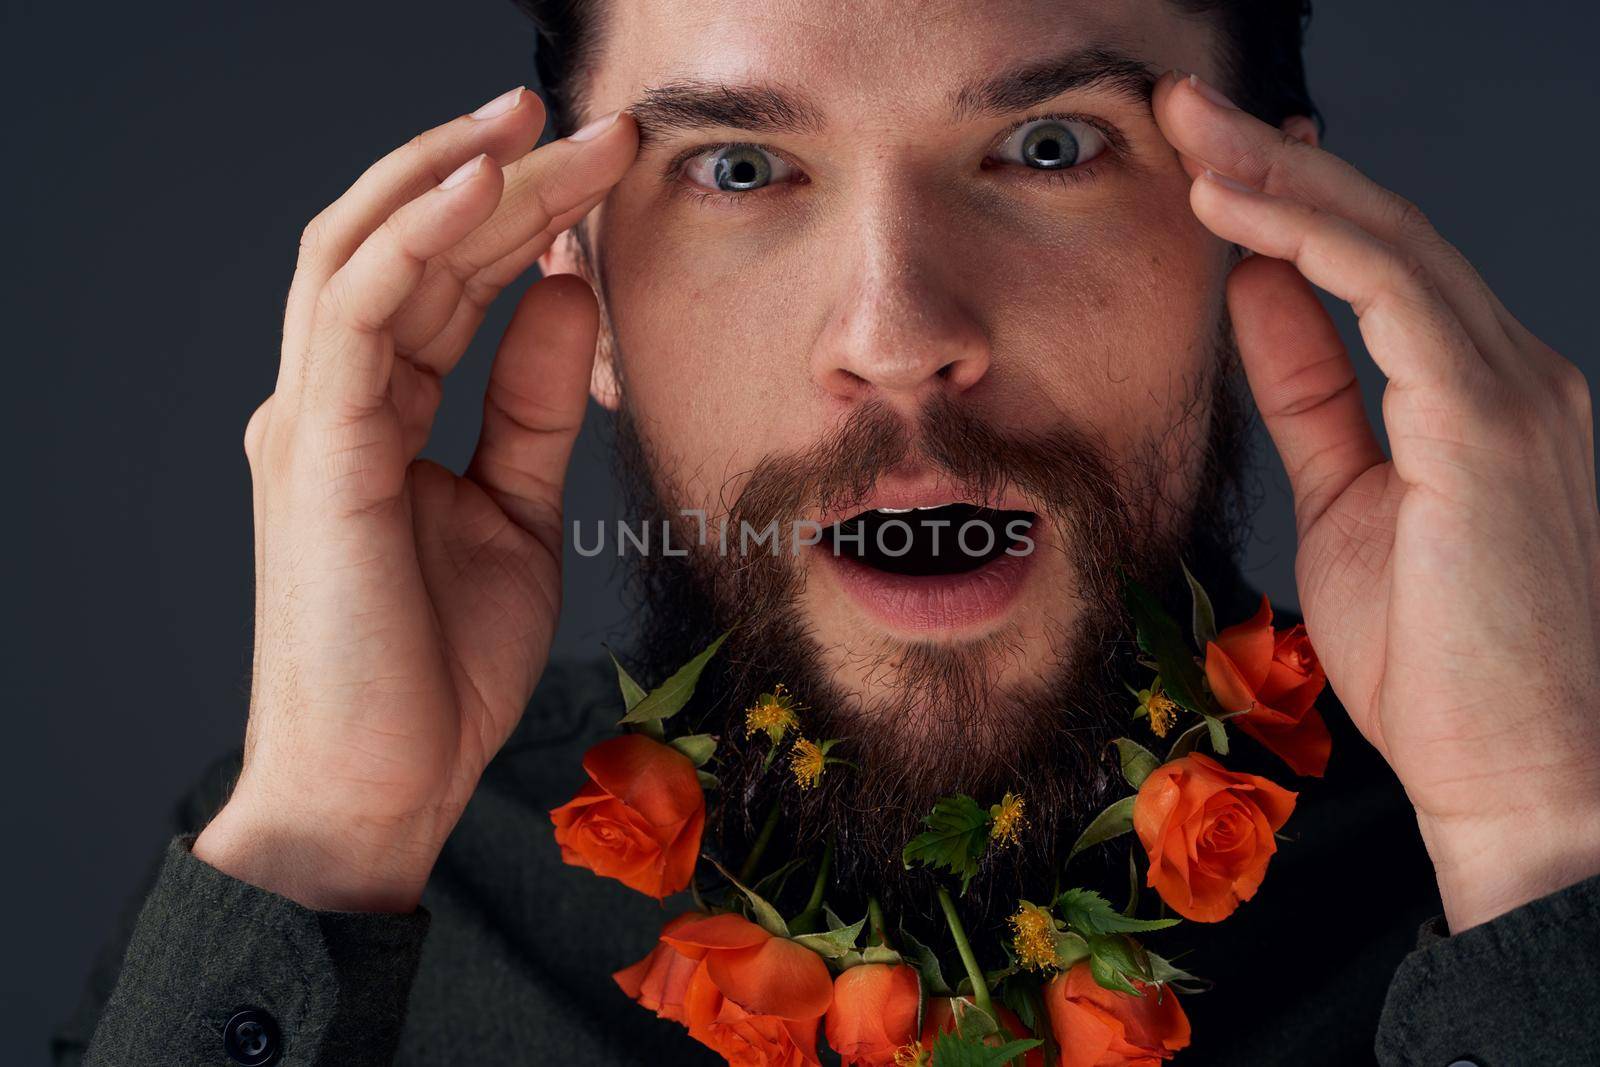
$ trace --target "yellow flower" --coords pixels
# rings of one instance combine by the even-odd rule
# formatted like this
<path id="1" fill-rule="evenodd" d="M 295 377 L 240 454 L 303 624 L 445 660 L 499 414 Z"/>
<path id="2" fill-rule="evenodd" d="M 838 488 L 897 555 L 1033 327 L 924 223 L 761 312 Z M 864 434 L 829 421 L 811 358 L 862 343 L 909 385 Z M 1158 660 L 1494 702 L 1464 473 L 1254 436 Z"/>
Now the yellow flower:
<path id="1" fill-rule="evenodd" d="M 798 727 L 798 720 L 795 711 L 796 705 L 792 694 L 786 692 L 783 684 L 778 683 L 771 692 L 761 694 L 756 703 L 745 711 L 745 732 L 747 737 L 759 731 L 766 733 L 772 744 L 777 745 L 782 741 L 787 731 Z"/>
<path id="2" fill-rule="evenodd" d="M 1058 966 L 1055 923 L 1049 913 L 1034 905 L 1024 902 L 1008 921 L 1014 932 L 1013 950 L 1021 966 L 1028 969 L 1043 971 L 1056 970 Z"/>
<path id="3" fill-rule="evenodd" d="M 806 738 L 800 737 L 795 740 L 790 759 L 790 767 L 797 783 L 803 790 L 815 787 L 823 772 L 826 760 L 824 751 L 821 747 Z"/>
<path id="4" fill-rule="evenodd" d="M 1177 704 L 1162 692 L 1152 692 L 1146 704 L 1149 717 L 1149 724 L 1152 731 L 1158 738 L 1164 738 L 1177 718 Z"/>
<path id="5" fill-rule="evenodd" d="M 990 812 L 991 817 L 990 838 L 992 842 L 1002 845 L 1012 845 L 1020 843 L 1020 832 L 1029 825 L 1024 815 L 1024 798 L 1008 791 L 999 803 L 991 807 Z"/>

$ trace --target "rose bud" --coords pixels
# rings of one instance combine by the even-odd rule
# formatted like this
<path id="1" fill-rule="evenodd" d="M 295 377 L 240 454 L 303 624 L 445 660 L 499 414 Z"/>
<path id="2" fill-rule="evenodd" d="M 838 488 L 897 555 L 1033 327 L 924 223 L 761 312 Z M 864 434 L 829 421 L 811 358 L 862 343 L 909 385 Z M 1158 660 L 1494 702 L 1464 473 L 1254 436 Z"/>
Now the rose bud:
<path id="1" fill-rule="evenodd" d="M 846 1067 L 885 1067 L 894 1063 L 898 1052 L 916 1040 L 920 989 L 917 971 L 909 965 L 876 963 L 856 966 L 846 970 L 835 979 L 832 1002 L 826 1015 L 825 1032 L 828 1044 L 841 1058 Z"/>
<path id="2" fill-rule="evenodd" d="M 1153 1067 L 1158 1061 L 1167 1060 L 1190 1043 L 1190 1024 L 1173 991 L 1135 981 L 1143 996 L 1103 988 L 1093 979 L 1088 962 L 1081 962 L 1048 984 L 1044 992 L 1045 1009 L 1060 1053 L 1060 1067 Z"/>
<path id="3" fill-rule="evenodd" d="M 1322 776 L 1331 751 L 1331 737 L 1321 715 L 1313 705 L 1327 679 L 1302 625 L 1274 632 L 1270 602 L 1264 596 L 1259 611 L 1250 619 L 1224 630 L 1206 647 L 1205 670 L 1208 684 L 1224 712 L 1245 712 L 1228 720 L 1280 757 L 1298 774 Z"/>

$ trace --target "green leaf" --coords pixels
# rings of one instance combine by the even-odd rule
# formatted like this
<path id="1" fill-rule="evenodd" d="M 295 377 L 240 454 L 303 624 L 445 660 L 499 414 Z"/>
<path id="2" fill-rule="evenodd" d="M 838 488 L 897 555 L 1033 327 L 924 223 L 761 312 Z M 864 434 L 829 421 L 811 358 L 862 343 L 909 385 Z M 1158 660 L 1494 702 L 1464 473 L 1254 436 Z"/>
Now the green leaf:
<path id="1" fill-rule="evenodd" d="M 1081 834 L 1068 855 L 1068 862 L 1083 850 L 1131 831 L 1133 823 L 1134 795 L 1115 802 L 1099 814 Z"/>
<path id="2" fill-rule="evenodd" d="M 607 649 L 617 672 L 619 686 L 624 699 L 625 711 L 632 711 L 637 704 L 646 696 L 646 691 L 629 674 L 614 654 Z"/>
<path id="3" fill-rule="evenodd" d="M 1222 720 L 1207 714 L 1203 720 L 1208 731 L 1210 743 L 1214 751 L 1219 755 L 1227 755 L 1229 750 L 1227 734 Z"/>
<path id="4" fill-rule="evenodd" d="M 1134 789 L 1138 789 L 1151 772 L 1161 763 L 1154 754 L 1134 740 L 1127 738 L 1117 738 L 1114 742 L 1118 750 L 1122 772 L 1129 783 Z"/>
<path id="5" fill-rule="evenodd" d="M 1152 982 L 1169 985 L 1178 992 L 1187 993 L 1196 993 L 1203 992 L 1210 988 L 1212 983 L 1177 967 L 1170 961 L 1154 953 L 1147 953 Z"/>
<path id="6" fill-rule="evenodd" d="M 1123 909 L 1123 914 L 1131 916 L 1135 913 L 1141 890 L 1138 866 L 1135 850 L 1130 849 L 1128 854 L 1129 862 L 1129 897 Z"/>
<path id="7" fill-rule="evenodd" d="M 664 682 L 637 702 L 620 721 L 625 724 L 634 724 L 669 718 L 682 709 L 688 702 L 705 667 L 730 634 L 726 631 L 704 650 L 684 665 Z"/>
<path id="8" fill-rule="evenodd" d="M 1156 931 L 1178 925 L 1179 919 L 1137 919 L 1118 912 L 1109 901 L 1095 891 L 1075 887 L 1057 897 L 1056 906 L 1060 914 L 1070 927 L 1088 936 L 1107 934 Z"/>
<path id="9" fill-rule="evenodd" d="M 720 781 L 715 775 L 700 769 L 697 773 L 697 778 L 703 790 L 708 791 L 716 790 L 720 788 Z"/>
<path id="10" fill-rule="evenodd" d="M 931 995 L 948 996 L 952 991 L 943 977 L 939 960 L 933 951 L 910 934 L 902 930 L 899 939 L 910 955 L 911 961 L 921 975 L 926 992 Z"/>
<path id="11" fill-rule="evenodd" d="M 1210 710 L 1206 701 L 1199 668 L 1177 625 L 1150 593 L 1137 583 L 1129 581 L 1124 589 L 1124 601 L 1135 623 L 1139 646 L 1156 659 L 1165 692 L 1176 702 L 1189 710 L 1204 714 Z"/>
<path id="12" fill-rule="evenodd" d="M 712 757 L 717 747 L 717 741 L 713 736 L 706 734 L 695 734 L 675 738 L 670 742 L 671 746 L 684 754 L 698 767 L 704 766 Z"/>
<path id="13" fill-rule="evenodd" d="M 1102 987 L 1142 996 L 1132 980 L 1136 978 L 1147 983 L 1152 980 L 1147 954 L 1137 942 L 1121 933 L 1089 937 L 1091 974 Z"/>
<path id="14" fill-rule="evenodd" d="M 899 964 L 905 962 L 903 957 L 899 952 L 882 945 L 870 945 L 861 951 L 862 963 Z"/>
<path id="15" fill-rule="evenodd" d="M 1214 609 L 1207 593 L 1200 583 L 1184 564 L 1180 563 L 1191 593 L 1192 603 L 1192 629 L 1197 649 L 1203 654 L 1208 643 L 1214 640 L 1217 635 Z"/>
<path id="16" fill-rule="evenodd" d="M 1069 932 L 1058 936 L 1056 944 L 1056 955 L 1058 966 L 1064 971 L 1069 970 L 1075 965 L 1090 956 L 1091 952 L 1087 939 L 1076 933 Z"/>
<path id="17" fill-rule="evenodd" d="M 981 1038 L 970 1038 L 952 1031 L 946 1031 L 935 1039 L 932 1049 L 934 1067 L 1004 1067 L 1043 1043 L 1036 1039 L 1015 1040 L 999 1046 L 991 1046 L 984 1044 Z"/>
<path id="18" fill-rule="evenodd" d="M 959 794 L 940 799 L 923 821 L 930 828 L 913 838 L 903 850 L 903 863 L 908 868 L 914 863 L 944 869 L 961 878 L 961 892 L 965 892 L 987 847 L 990 815 L 969 796 Z"/>
<path id="19" fill-rule="evenodd" d="M 744 895 L 751 907 L 753 920 L 772 935 L 788 938 L 790 934 L 787 924 L 775 907 L 759 894 L 742 883 L 717 861 L 713 859 L 709 860 L 727 880 Z"/>
<path id="20" fill-rule="evenodd" d="M 997 1017 L 978 1007 L 971 998 L 970 991 L 954 998 L 951 1003 L 952 1015 L 956 1032 L 964 1037 L 981 1039 L 999 1033 L 1001 1029 Z"/>
<path id="21" fill-rule="evenodd" d="M 838 959 L 854 948 L 866 921 L 865 918 L 850 926 L 817 933 L 810 933 L 796 936 L 792 939 L 828 959 Z"/>

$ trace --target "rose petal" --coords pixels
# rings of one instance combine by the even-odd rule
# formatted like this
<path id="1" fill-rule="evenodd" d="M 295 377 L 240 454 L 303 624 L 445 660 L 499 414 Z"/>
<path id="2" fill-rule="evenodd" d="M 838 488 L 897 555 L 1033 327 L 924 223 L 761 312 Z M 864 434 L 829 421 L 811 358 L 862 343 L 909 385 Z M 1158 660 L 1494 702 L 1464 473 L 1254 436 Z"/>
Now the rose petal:
<path id="1" fill-rule="evenodd" d="M 627 734 L 597 744 L 586 753 L 583 762 L 584 769 L 597 785 L 640 813 L 648 821 L 657 825 L 677 824 L 704 805 L 704 797 L 693 762 L 671 747 L 638 734 Z"/>
<path id="2" fill-rule="evenodd" d="M 733 951 L 714 951 L 706 957 L 707 971 L 724 995 L 751 1013 L 790 1019 L 820 1018 L 827 1010 L 832 998 L 832 985 L 826 965 L 816 953 L 786 938 L 770 937 L 756 947 Z"/>
<path id="3" fill-rule="evenodd" d="M 697 959 L 704 957 L 709 950 L 734 950 L 747 949 L 760 944 L 772 937 L 767 931 L 735 914 L 725 913 L 697 919 L 664 933 L 662 939 L 685 954 Z"/>

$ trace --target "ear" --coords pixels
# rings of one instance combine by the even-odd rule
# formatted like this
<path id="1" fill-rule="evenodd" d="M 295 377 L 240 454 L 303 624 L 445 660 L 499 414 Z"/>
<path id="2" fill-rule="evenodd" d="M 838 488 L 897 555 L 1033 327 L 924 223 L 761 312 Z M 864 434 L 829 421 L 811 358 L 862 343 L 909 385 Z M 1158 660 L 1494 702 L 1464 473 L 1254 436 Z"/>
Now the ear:
<path id="1" fill-rule="evenodd" d="M 1281 129 L 1290 136 L 1312 147 L 1318 147 L 1320 141 L 1317 125 L 1311 118 L 1299 115 L 1293 115 L 1283 121 Z"/>
<path id="2" fill-rule="evenodd" d="M 569 229 L 559 233 L 546 250 L 536 261 L 542 277 L 560 273 L 578 274 L 588 279 L 573 231 Z"/>
<path id="3" fill-rule="evenodd" d="M 620 402 L 620 389 L 615 370 L 614 348 L 607 324 L 609 318 L 602 312 L 589 391 L 595 402 L 614 414 Z M 573 230 L 569 229 L 559 234 L 537 261 L 541 276 L 556 274 L 577 274 L 599 291 Z"/>

